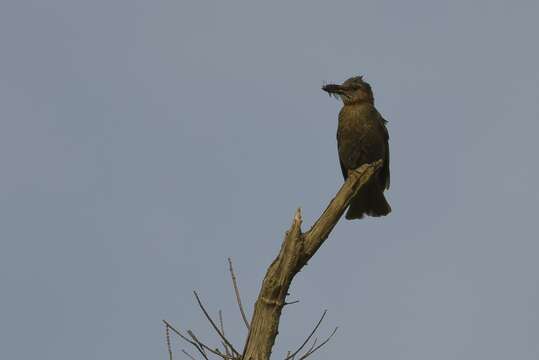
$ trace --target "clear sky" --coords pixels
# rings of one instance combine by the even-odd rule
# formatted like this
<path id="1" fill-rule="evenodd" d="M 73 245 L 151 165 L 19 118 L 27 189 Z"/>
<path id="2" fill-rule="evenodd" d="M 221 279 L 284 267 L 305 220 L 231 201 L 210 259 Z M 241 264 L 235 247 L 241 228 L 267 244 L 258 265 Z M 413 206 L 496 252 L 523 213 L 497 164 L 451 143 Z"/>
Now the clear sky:
<path id="1" fill-rule="evenodd" d="M 273 258 L 298 206 L 304 209 L 304 229 L 309 227 L 342 183 L 336 152 L 335 130 L 340 103 L 319 90 L 324 81 L 339 82 L 362 73 L 374 89 L 377 107 L 389 122 L 392 184 L 387 196 L 394 212 L 386 218 L 339 223 L 324 246 L 293 283 L 290 299 L 302 301 L 285 309 L 273 359 L 278 359 L 301 343 L 325 308 L 329 312 L 319 334 L 323 336 L 339 325 L 336 337 L 314 359 L 444 359 L 535 360 L 539 358 L 539 265 L 538 220 L 539 49 L 537 45 L 539 5 L 538 1 L 289 1 L 93 0 L 3 0 L 0 5 L 0 359 L 167 359 L 161 319 L 166 319 L 183 329 L 194 329 L 206 342 L 219 344 L 193 302 L 192 290 L 197 288 L 213 315 L 223 308 L 227 331 L 240 349 L 245 335 L 227 272 L 226 258 L 232 255 L 249 315 L 266 268 Z M 174 343 L 175 359 L 183 359 L 181 344 Z"/>

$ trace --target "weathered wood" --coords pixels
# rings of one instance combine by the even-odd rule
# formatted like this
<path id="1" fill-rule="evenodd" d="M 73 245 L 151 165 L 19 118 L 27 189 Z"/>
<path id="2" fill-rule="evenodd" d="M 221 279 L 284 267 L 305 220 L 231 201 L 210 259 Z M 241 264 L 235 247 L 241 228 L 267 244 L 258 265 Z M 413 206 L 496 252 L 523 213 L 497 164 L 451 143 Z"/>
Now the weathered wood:
<path id="1" fill-rule="evenodd" d="M 382 160 L 370 164 L 366 164 L 355 170 L 349 172 L 349 176 L 336 195 L 331 201 L 326 209 L 309 231 L 303 234 L 301 230 L 302 219 L 300 208 L 296 212 L 291 227 L 286 233 L 279 253 L 266 272 L 259 295 L 255 304 L 254 312 L 250 324 L 250 329 L 243 352 L 243 360 L 269 360 L 278 331 L 280 317 L 290 285 L 294 277 L 316 252 L 325 241 L 336 224 L 343 214 L 352 198 L 361 187 L 366 184 L 382 165 Z"/>

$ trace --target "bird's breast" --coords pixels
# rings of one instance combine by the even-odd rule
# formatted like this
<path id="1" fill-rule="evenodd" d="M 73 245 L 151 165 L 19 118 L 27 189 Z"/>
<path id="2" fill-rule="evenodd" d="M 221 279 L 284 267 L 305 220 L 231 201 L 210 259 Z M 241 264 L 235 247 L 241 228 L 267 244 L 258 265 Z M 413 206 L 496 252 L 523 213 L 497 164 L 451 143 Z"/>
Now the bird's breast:
<path id="1" fill-rule="evenodd" d="M 366 162 L 371 162 L 384 156 L 385 149 L 383 135 L 380 131 L 379 121 L 376 109 L 372 105 L 368 106 L 358 106 L 344 106 L 339 115 L 339 123 L 337 133 L 337 138 L 340 158 L 343 164 L 347 168 L 356 168 Z"/>
<path id="2" fill-rule="evenodd" d="M 377 124 L 376 111 L 369 103 L 364 105 L 344 106 L 339 114 L 339 131 L 344 131 L 352 135 L 356 133 L 362 133 L 371 131 Z"/>

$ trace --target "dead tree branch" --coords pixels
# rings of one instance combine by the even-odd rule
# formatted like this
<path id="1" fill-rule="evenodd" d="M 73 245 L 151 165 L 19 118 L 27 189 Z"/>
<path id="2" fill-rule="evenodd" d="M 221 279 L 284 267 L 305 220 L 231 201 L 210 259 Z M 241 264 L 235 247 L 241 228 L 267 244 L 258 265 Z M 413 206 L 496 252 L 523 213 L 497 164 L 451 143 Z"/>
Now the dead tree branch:
<path id="1" fill-rule="evenodd" d="M 224 328 L 224 324 L 221 310 L 219 310 L 218 314 L 219 316 L 220 328 L 223 335 L 226 336 Z M 222 340 L 221 343 L 222 344 L 225 351 L 225 353 L 228 357 L 232 357 L 231 352 L 229 349 L 229 348 Z"/>
<path id="2" fill-rule="evenodd" d="M 163 322 L 167 327 L 167 328 L 171 330 L 176 334 L 182 339 L 190 344 L 202 355 L 205 360 L 209 360 L 206 354 L 203 349 L 199 345 L 199 344 L 191 340 L 184 335 L 179 331 L 176 329 L 169 323 L 165 320 L 163 320 Z"/>
<path id="3" fill-rule="evenodd" d="M 242 304 L 239 289 L 233 267 L 231 258 L 228 258 L 229 265 L 229 269 L 233 283 L 237 301 L 242 318 L 247 329 L 248 330 L 249 330 L 250 326 Z"/>
<path id="4" fill-rule="evenodd" d="M 224 342 L 231 350 L 234 353 L 239 356 L 239 354 L 235 349 L 232 344 L 228 341 L 224 335 L 219 329 L 204 307 L 196 291 L 192 292 L 194 293 L 196 299 L 199 306 L 203 312 L 207 319 L 218 334 Z"/>
<path id="5" fill-rule="evenodd" d="M 303 360 L 305 359 L 321 348 L 329 342 L 338 329 L 338 327 L 336 327 L 333 331 L 320 345 L 316 346 L 318 339 L 319 338 L 315 338 L 310 348 L 301 356 L 300 356 L 298 360 Z M 292 355 L 290 351 L 287 352 L 287 357 L 286 355 L 285 360 L 289 359 L 293 360 L 299 351 L 299 348 L 297 352 L 293 354 Z M 300 347 L 301 349 L 305 344 L 305 343 Z M 312 335 L 314 332 L 310 334 Z"/>
<path id="6" fill-rule="evenodd" d="M 259 295 L 255 304 L 254 312 L 250 324 L 250 329 L 243 352 L 243 360 L 269 360 L 278 330 L 279 322 L 285 299 L 294 276 L 303 268 L 324 242 L 346 209 L 351 199 L 363 185 L 365 185 L 382 165 L 382 159 L 371 164 L 366 164 L 355 170 L 350 172 L 348 178 L 326 209 L 308 232 L 302 234 L 301 227 L 302 220 L 300 208 L 297 210 L 291 227 L 286 233 L 279 253 L 266 272 Z M 309 353 L 301 357 L 305 358 L 327 343 L 333 334 Z"/>
<path id="7" fill-rule="evenodd" d="M 171 344 L 170 335 L 170 329 L 168 325 L 165 325 L 165 333 L 167 348 L 169 355 L 169 360 L 173 360 L 173 356 Z"/>
<path id="8" fill-rule="evenodd" d="M 181 350 L 181 351 L 192 360 L 196 360 L 196 358 L 189 353 L 184 349 Z"/>
<path id="9" fill-rule="evenodd" d="M 236 278 L 230 258 L 229 266 L 237 301 L 244 323 L 249 331 L 244 347 L 244 351 L 240 354 L 226 338 L 221 312 L 219 311 L 219 328 L 215 323 L 203 305 L 197 293 L 193 292 L 197 302 L 205 316 L 221 339 L 225 354 L 216 348 L 212 349 L 197 338 L 191 330 L 187 331 L 190 339 L 164 320 L 166 327 L 167 346 L 169 351 L 169 358 L 172 359 L 169 330 L 171 330 L 183 340 L 192 345 L 202 356 L 205 360 L 209 360 L 207 351 L 225 360 L 269 360 L 278 331 L 280 318 L 283 307 L 288 304 L 296 303 L 298 301 L 286 302 L 286 297 L 293 278 L 303 268 L 325 241 L 334 227 L 342 216 L 352 198 L 362 186 L 366 184 L 382 165 L 382 159 L 371 164 L 366 164 L 355 170 L 349 172 L 348 178 L 322 214 L 308 232 L 302 234 L 301 227 L 302 220 L 300 208 L 296 212 L 291 227 L 286 233 L 278 254 L 267 270 L 254 309 L 251 322 L 248 321 L 244 311 Z M 299 353 L 313 337 L 325 316 L 325 312 L 304 342 L 294 353 L 289 352 L 284 360 L 294 360 Z M 311 346 L 298 360 L 304 360 L 329 342 L 337 330 L 337 328 L 322 342 L 316 347 L 317 338 Z M 191 360 L 195 359 L 192 355 L 182 350 Z"/>
<path id="10" fill-rule="evenodd" d="M 301 346 L 293 353 L 285 358 L 285 360 L 289 360 L 295 357 L 303 348 L 309 341 L 311 338 L 316 332 L 318 328 L 322 322 L 327 312 L 325 309 L 320 319 L 312 331 Z"/>
<path id="11" fill-rule="evenodd" d="M 309 349 L 306 353 L 310 353 L 316 345 L 318 340 L 318 338 L 315 338 L 313 342 L 313 343 Z"/>
<path id="12" fill-rule="evenodd" d="M 303 360 L 321 348 L 329 342 L 338 329 L 338 327 L 336 327 L 333 331 L 322 343 L 315 347 L 314 346 L 316 344 L 316 340 L 314 344 L 313 344 L 314 349 L 312 348 L 299 358 L 299 360 Z"/>

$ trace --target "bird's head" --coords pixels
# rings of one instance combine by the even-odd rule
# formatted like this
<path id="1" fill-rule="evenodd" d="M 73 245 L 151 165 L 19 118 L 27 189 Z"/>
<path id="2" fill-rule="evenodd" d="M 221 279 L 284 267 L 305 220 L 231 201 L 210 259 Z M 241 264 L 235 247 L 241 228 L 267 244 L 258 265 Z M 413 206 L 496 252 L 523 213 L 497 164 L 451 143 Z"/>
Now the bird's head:
<path id="1" fill-rule="evenodd" d="M 334 84 L 323 85 L 322 90 L 326 91 L 331 96 L 332 95 L 341 99 L 345 105 L 348 105 L 360 103 L 374 103 L 374 99 L 372 90 L 369 84 L 363 80 L 362 76 L 356 76 L 348 79 L 340 85 Z"/>

